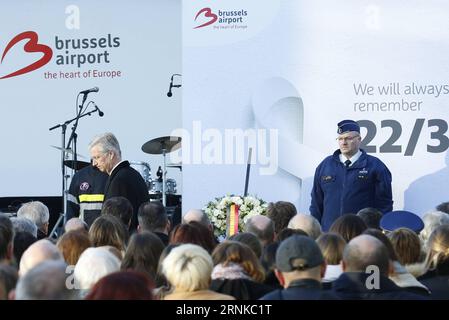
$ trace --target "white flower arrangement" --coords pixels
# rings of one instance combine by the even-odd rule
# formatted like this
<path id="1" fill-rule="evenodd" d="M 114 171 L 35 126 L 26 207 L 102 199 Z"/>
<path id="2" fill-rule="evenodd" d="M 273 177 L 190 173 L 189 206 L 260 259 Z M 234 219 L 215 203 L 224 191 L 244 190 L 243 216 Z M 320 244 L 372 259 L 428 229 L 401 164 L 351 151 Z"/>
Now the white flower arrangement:
<path id="1" fill-rule="evenodd" d="M 227 212 L 229 207 L 234 204 L 239 206 L 239 232 L 243 232 L 242 227 L 251 216 L 258 215 L 266 215 L 266 211 L 268 205 L 265 201 L 254 196 L 248 196 L 244 197 L 240 196 L 228 195 L 209 202 L 204 208 L 205 211 L 214 227 L 214 233 L 216 237 L 224 238 L 226 234 Z"/>

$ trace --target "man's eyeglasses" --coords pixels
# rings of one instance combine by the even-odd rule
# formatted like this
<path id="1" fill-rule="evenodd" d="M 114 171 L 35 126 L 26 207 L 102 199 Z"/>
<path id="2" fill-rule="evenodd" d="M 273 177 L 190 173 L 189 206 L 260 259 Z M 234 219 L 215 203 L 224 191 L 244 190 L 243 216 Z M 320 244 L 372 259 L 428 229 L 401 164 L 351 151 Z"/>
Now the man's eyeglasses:
<path id="1" fill-rule="evenodd" d="M 343 141 L 351 142 L 356 138 L 361 137 L 358 135 L 354 135 L 356 136 L 340 137 L 339 137 L 335 139 L 339 142 L 345 142 Z"/>

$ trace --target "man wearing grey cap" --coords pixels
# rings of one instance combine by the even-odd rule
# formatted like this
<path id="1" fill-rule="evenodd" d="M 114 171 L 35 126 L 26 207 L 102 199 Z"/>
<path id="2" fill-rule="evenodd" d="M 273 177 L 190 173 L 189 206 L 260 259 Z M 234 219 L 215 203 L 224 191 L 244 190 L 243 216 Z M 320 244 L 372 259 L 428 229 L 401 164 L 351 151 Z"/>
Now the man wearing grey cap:
<path id="1" fill-rule="evenodd" d="M 275 274 L 279 282 L 284 288 L 273 291 L 262 297 L 261 300 L 312 300 L 335 299 L 336 297 L 330 292 L 322 291 L 321 286 L 321 281 L 327 267 L 319 247 L 311 237 L 295 235 L 288 238 L 281 243 L 276 254 L 276 263 Z"/>
<path id="2" fill-rule="evenodd" d="M 360 128 L 356 121 L 350 120 L 344 120 L 338 123 L 337 140 L 340 147 L 333 154 L 324 159 L 316 169 L 313 188 L 311 194 L 312 198 L 310 208 L 311 213 L 321 224 L 323 231 L 327 231 L 334 221 L 343 214 L 350 213 L 356 213 L 363 208 L 372 207 L 378 209 L 383 213 L 392 211 L 393 207 L 391 181 L 391 173 L 383 162 L 377 158 L 368 154 L 360 148 L 361 143 Z"/>

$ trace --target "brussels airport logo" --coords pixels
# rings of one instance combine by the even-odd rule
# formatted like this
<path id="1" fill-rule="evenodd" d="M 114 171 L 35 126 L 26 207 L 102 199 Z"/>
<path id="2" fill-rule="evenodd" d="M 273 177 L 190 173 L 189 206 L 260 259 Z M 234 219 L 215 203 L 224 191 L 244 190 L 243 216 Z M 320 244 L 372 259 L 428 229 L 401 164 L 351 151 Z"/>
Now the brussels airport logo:
<path id="1" fill-rule="evenodd" d="M 194 21 L 198 23 L 194 28 L 195 29 L 203 28 L 211 25 L 213 29 L 240 29 L 247 28 L 246 19 L 248 14 L 246 10 L 220 10 L 213 12 L 211 8 L 207 7 L 199 10 L 195 16 Z"/>
<path id="2" fill-rule="evenodd" d="M 52 79 L 95 78 L 113 78 L 122 76 L 121 70 L 101 70 L 93 69 L 81 72 L 80 69 L 93 64 L 98 65 L 111 64 L 113 51 L 121 46 L 120 37 L 108 34 L 101 37 L 81 38 L 70 38 L 66 39 L 56 35 L 54 37 L 54 44 L 51 48 L 49 45 L 41 43 L 38 34 L 34 31 L 25 31 L 13 37 L 7 44 L 1 56 L 0 65 L 0 72 L 3 68 L 5 70 L 12 67 L 13 71 L 3 71 L 6 75 L 0 74 L 0 79 L 4 79 L 26 74 L 36 70 L 46 65 L 51 61 L 57 66 L 72 67 L 76 67 L 75 71 L 71 70 L 57 70 L 44 72 L 44 79 Z M 21 62 L 22 59 L 27 62 Z"/>
<path id="3" fill-rule="evenodd" d="M 28 40 L 23 47 L 23 50 L 27 53 L 43 53 L 42 57 L 36 61 L 22 68 L 12 72 L 4 76 L 0 77 L 0 79 L 4 79 L 13 77 L 25 74 L 31 72 L 40 68 L 47 64 L 51 59 L 53 55 L 53 51 L 49 46 L 42 44 L 38 43 L 38 34 L 33 31 L 26 31 L 14 37 L 7 45 L 2 55 L 0 63 L 3 63 L 4 58 L 7 54 L 15 45 L 23 40 Z"/>
<path id="4" fill-rule="evenodd" d="M 200 25 L 195 27 L 194 29 L 205 27 L 214 23 L 218 20 L 218 16 L 212 12 L 210 8 L 203 8 L 197 13 L 195 17 L 195 21 L 197 21 L 197 18 L 203 14 L 205 18 L 209 19 L 209 21 L 207 21 L 204 23 Z"/>

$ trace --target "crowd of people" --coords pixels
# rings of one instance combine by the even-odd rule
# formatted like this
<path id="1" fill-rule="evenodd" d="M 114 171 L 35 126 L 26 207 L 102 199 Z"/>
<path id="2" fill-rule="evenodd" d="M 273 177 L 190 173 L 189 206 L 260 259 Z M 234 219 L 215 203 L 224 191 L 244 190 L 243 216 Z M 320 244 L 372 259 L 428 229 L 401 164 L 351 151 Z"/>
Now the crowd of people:
<path id="1" fill-rule="evenodd" d="M 366 208 L 355 214 L 345 214 L 336 220 L 325 233 L 317 219 L 308 214 L 298 213 L 294 205 L 282 201 L 269 204 L 267 215 L 255 215 L 248 219 L 242 232 L 220 242 L 214 236 L 214 229 L 205 213 L 198 209 L 186 212 L 180 224 L 172 225 L 164 207 L 159 201 L 145 202 L 137 209 L 137 229 L 132 228 L 133 207 L 125 197 L 111 197 L 105 203 L 99 216 L 89 225 L 77 216 L 66 222 L 64 233 L 56 239 L 47 237 L 49 210 L 43 203 L 36 201 L 24 204 L 15 217 L 0 214 L 0 299 L 78 299 L 221 300 L 310 300 L 377 299 L 424 300 L 449 298 L 449 214 L 435 209 L 420 217 L 409 212 L 383 216 L 376 208 Z"/>
<path id="2" fill-rule="evenodd" d="M 49 211 L 45 204 L 35 201 L 23 204 L 13 218 L 0 213 L 0 299 L 88 299 L 207 300 L 307 300 L 385 299 L 410 300 L 449 299 L 449 203 L 439 204 L 434 211 L 425 213 L 422 217 L 407 211 L 394 211 L 391 190 L 391 174 L 385 164 L 361 149 L 360 127 L 354 120 L 343 120 L 338 125 L 338 149 L 318 166 L 315 174 L 310 213 L 298 213 L 294 204 L 284 201 L 270 203 L 266 215 L 252 215 L 242 226 L 244 230 L 220 242 L 214 235 L 214 227 L 203 210 L 197 208 L 184 213 L 181 223 L 171 220 L 161 202 L 150 200 L 145 180 L 122 158 L 119 142 L 111 132 L 95 137 L 89 146 L 92 162 L 90 166 L 76 173 L 70 185 L 67 218 L 63 232 L 59 232 L 56 239 L 49 235 Z"/>

